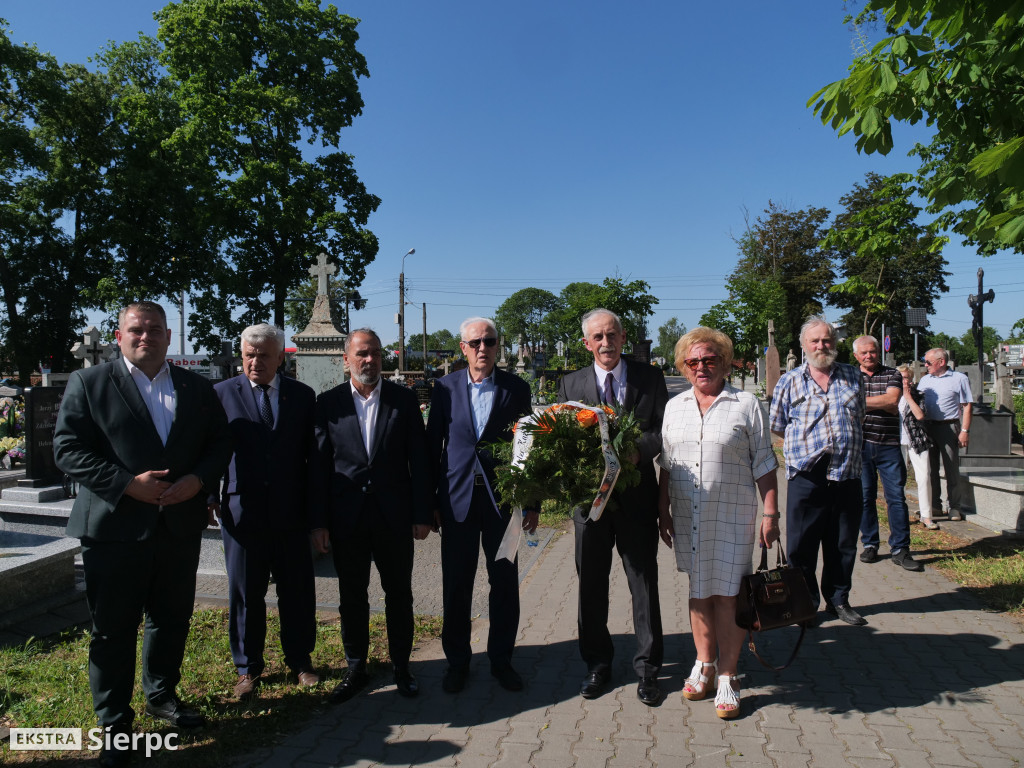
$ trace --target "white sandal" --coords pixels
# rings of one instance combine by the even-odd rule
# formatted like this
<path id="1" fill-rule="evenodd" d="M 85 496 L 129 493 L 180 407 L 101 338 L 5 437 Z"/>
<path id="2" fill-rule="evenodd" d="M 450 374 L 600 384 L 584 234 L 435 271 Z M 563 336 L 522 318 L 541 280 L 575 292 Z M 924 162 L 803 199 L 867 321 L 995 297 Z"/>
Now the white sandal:
<path id="1" fill-rule="evenodd" d="M 733 687 L 733 683 L 746 675 L 718 675 L 718 684 L 715 702 L 717 717 L 724 719 L 734 719 L 740 715 L 740 701 L 738 693 Z"/>
<path id="2" fill-rule="evenodd" d="M 690 674 L 684 681 L 683 695 L 687 700 L 694 701 L 698 701 L 704 699 L 707 694 L 709 686 L 715 685 L 715 680 L 717 676 L 717 659 L 710 662 L 705 662 L 697 659 Z M 710 666 L 714 670 L 710 678 L 702 674 L 704 666 Z M 687 691 L 686 687 L 688 684 L 693 690 Z"/>

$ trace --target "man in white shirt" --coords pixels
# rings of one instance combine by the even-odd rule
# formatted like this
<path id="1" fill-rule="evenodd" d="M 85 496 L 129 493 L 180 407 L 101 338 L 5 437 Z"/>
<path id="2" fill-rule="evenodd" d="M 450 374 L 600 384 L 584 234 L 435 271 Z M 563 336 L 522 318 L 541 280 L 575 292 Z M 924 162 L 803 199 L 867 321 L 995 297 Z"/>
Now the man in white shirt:
<path id="1" fill-rule="evenodd" d="M 413 391 L 381 378 L 381 341 L 375 332 L 367 328 L 354 330 L 347 338 L 344 359 L 352 379 L 317 397 L 315 428 L 318 457 L 312 485 L 313 502 L 311 506 L 314 544 L 320 552 L 327 552 L 330 545 L 339 581 L 341 628 L 348 668 L 328 699 L 336 704 L 350 699 L 368 684 L 369 620 L 368 590 L 372 560 L 378 572 L 385 595 L 389 650 L 398 694 L 408 697 L 418 695 L 419 686 L 408 665 L 413 641 L 413 598 L 412 594 L 413 540 L 427 538 L 432 526 L 426 446 L 422 412 Z"/>
<path id="2" fill-rule="evenodd" d="M 968 376 L 948 368 L 949 354 L 944 348 L 934 348 L 925 353 L 925 365 L 929 372 L 918 382 L 918 389 L 923 398 L 922 407 L 927 418 L 924 425 L 935 446 L 929 452 L 933 507 L 933 514 L 941 514 L 944 506 L 952 521 L 962 520 L 959 462 L 959 450 L 968 446 L 972 415 L 972 396 Z M 944 494 L 938 469 L 941 460 L 946 481 Z"/>

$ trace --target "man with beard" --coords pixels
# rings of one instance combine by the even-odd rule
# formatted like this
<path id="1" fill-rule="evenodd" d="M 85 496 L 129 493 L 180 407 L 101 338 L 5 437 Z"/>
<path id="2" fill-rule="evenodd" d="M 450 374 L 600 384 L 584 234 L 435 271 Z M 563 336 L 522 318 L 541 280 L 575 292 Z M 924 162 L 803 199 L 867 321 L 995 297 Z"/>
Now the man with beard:
<path id="1" fill-rule="evenodd" d="M 429 476 L 422 414 L 414 392 L 381 378 L 381 341 L 375 332 L 366 328 L 353 331 L 346 340 L 344 360 L 352 379 L 317 397 L 315 427 L 319 466 L 313 486 L 313 541 L 319 552 L 327 553 L 329 541 L 339 581 L 341 629 L 348 667 L 345 676 L 328 697 L 331 703 L 347 702 L 368 684 L 369 620 L 368 590 L 372 560 L 376 567 L 385 593 L 387 633 L 397 693 L 408 698 L 418 694 L 419 686 L 409 667 L 414 628 L 412 587 L 413 540 L 429 536 L 432 518 L 428 494 Z"/>
<path id="2" fill-rule="evenodd" d="M 609 581 L 613 548 L 619 551 L 632 600 L 634 629 L 638 643 L 632 665 L 638 679 L 637 696 L 646 705 L 653 706 L 662 699 L 657 677 L 663 660 L 663 636 L 658 589 L 657 550 L 659 538 L 658 483 L 653 460 L 661 451 L 661 426 L 668 397 L 664 376 L 658 368 L 621 358 L 625 338 L 620 318 L 608 309 L 597 308 L 584 315 L 581 322 L 585 345 L 594 357 L 594 364 L 564 376 L 559 385 L 558 402 L 575 401 L 591 404 L 603 403 L 634 412 L 642 431 L 638 446 L 638 455 L 621 457 L 637 464 L 642 478 L 636 487 L 614 491 L 615 508 L 606 508 L 599 520 L 588 520 L 584 507 L 574 509 L 575 555 L 579 585 L 578 614 L 579 650 L 588 670 L 580 688 L 581 697 L 592 699 L 600 696 L 610 681 L 614 646 L 607 625 L 609 609 Z"/>
<path id="3" fill-rule="evenodd" d="M 862 508 L 861 478 L 863 427 L 866 405 L 860 371 L 854 366 L 836 362 L 836 328 L 819 316 L 812 316 L 804 323 L 799 338 L 808 362 L 783 375 L 777 383 L 772 403 L 770 420 L 772 432 L 783 437 L 787 476 L 787 547 L 790 562 L 803 571 L 815 604 L 824 596 L 826 612 L 852 625 L 863 625 L 868 622 L 850 607 L 849 600 Z M 819 546 L 822 552 L 823 569 L 820 589 L 815 575 Z"/>

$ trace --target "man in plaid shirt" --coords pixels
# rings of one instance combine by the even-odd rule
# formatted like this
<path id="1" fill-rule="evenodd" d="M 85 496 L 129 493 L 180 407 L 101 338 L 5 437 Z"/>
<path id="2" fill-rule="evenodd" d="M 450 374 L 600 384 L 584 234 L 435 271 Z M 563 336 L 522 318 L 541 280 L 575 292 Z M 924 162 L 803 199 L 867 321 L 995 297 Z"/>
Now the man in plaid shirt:
<path id="1" fill-rule="evenodd" d="M 862 508 L 861 482 L 863 425 L 866 407 L 860 372 L 855 366 L 835 362 L 837 336 L 835 327 L 817 315 L 804 322 L 799 338 L 808 362 L 783 375 L 774 389 L 770 418 L 772 432 L 783 437 L 787 476 L 787 546 L 790 562 L 803 571 L 815 603 L 824 596 L 826 612 L 852 625 L 863 625 L 868 622 L 850 607 L 849 600 Z M 815 575 L 819 547 L 822 552 L 823 569 L 820 589 Z"/>

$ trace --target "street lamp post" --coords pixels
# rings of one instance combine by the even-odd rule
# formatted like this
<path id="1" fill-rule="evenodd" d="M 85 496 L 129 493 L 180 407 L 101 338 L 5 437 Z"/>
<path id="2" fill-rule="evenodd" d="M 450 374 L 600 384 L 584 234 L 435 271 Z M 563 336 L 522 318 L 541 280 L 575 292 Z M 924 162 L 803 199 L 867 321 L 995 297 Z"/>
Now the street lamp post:
<path id="1" fill-rule="evenodd" d="M 399 357 L 398 366 L 399 374 L 404 368 L 404 349 L 405 339 L 404 316 L 405 297 L 404 294 L 404 262 L 406 257 L 415 253 L 415 248 L 411 248 L 403 257 L 399 285 L 400 296 L 398 312 L 399 334 L 399 348 L 398 353 Z"/>

